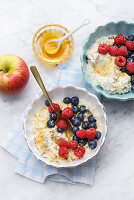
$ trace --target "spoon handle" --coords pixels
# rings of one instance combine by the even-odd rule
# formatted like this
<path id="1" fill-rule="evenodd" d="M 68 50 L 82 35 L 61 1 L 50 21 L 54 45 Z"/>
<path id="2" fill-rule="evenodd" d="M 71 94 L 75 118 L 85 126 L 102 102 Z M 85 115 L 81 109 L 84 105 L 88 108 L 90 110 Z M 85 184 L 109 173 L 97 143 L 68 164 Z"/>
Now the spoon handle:
<path id="1" fill-rule="evenodd" d="M 44 84 L 40 75 L 36 67 L 35 66 L 31 66 L 30 69 L 33 75 L 41 89 L 46 97 L 50 104 L 54 110 L 57 115 L 57 111 L 54 106 L 49 96 Z"/>
<path id="2" fill-rule="evenodd" d="M 60 43 L 61 41 L 61 43 L 69 37 L 74 33 L 80 29 L 82 27 L 90 23 L 90 21 L 87 17 L 86 19 L 84 19 L 82 23 L 77 27 L 69 33 L 64 36 L 61 40 Z"/>

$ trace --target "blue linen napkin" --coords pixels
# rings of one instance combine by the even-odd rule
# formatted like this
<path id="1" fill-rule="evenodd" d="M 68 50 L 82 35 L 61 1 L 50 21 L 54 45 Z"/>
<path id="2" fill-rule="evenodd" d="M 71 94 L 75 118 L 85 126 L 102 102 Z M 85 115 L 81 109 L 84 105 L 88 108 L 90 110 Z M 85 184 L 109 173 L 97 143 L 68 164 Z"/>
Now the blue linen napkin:
<path id="1" fill-rule="evenodd" d="M 95 171 L 95 158 L 92 159 L 85 164 L 74 168 L 62 169 L 49 166 L 36 159 L 36 158 L 28 148 L 23 133 L 23 118 L 25 114 L 26 110 L 25 111 L 21 116 L 19 120 L 17 120 L 9 134 L 9 137 L 0 145 L 5 149 L 13 156 L 17 159 L 17 163 L 16 165 L 15 172 L 26 177 L 38 182 L 43 183 L 47 180 L 49 180 L 59 182 L 63 182 L 75 184 L 85 184 L 92 185 L 93 183 Z M 91 90 L 89 91 L 91 92 L 95 92 L 89 87 L 90 86 L 85 84 L 85 81 L 82 75 L 79 65 L 75 65 L 70 61 L 69 61 L 65 63 L 67 64 L 60 65 L 57 70 L 52 76 L 53 82 L 51 85 L 47 83 L 47 88 L 49 88 L 56 85 L 60 85 L 73 84 L 80 87 L 85 87 Z M 96 95 L 100 98 L 100 96 Z"/>

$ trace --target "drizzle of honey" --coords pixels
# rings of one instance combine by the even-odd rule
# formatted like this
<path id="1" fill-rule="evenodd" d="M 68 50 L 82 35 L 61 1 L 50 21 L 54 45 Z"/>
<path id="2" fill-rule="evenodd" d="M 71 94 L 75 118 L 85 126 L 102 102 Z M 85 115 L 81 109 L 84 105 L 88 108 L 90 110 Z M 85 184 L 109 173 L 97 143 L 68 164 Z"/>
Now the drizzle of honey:
<path id="1" fill-rule="evenodd" d="M 116 67 L 115 62 L 115 58 L 111 58 L 111 60 L 109 61 L 110 62 L 102 65 L 101 64 L 95 65 L 93 65 L 93 67 L 96 73 L 100 74 L 100 75 L 105 77 L 106 76 L 112 74 L 110 73 L 115 73 L 116 68 L 115 70 Z"/>
<path id="2" fill-rule="evenodd" d="M 38 51 L 43 59 L 50 61 L 54 60 L 59 61 L 64 57 L 66 57 L 69 52 L 70 46 L 71 46 L 70 41 L 71 40 L 67 39 L 61 43 L 61 44 L 57 52 L 58 53 L 52 54 L 47 54 L 46 50 L 45 49 L 45 44 L 49 41 L 61 38 L 62 37 L 66 34 L 60 30 L 52 29 L 48 29 L 50 30 L 46 30 L 39 35 L 36 42 L 37 44 Z"/>

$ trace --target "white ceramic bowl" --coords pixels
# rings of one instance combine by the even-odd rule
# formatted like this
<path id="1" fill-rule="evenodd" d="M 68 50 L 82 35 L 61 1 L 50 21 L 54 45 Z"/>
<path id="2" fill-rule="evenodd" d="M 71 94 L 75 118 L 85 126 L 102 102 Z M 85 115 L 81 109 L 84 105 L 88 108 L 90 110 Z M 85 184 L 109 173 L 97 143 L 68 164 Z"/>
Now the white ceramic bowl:
<path id="1" fill-rule="evenodd" d="M 98 117 L 101 124 L 103 125 L 102 130 L 102 137 L 98 140 L 96 149 L 92 150 L 90 154 L 86 155 L 82 158 L 73 162 L 67 163 L 58 163 L 50 162 L 49 159 L 43 157 L 40 153 L 38 149 L 37 149 L 33 139 L 33 133 L 32 128 L 33 124 L 32 123 L 32 119 L 35 113 L 37 113 L 44 105 L 45 99 L 46 101 L 45 95 L 41 94 L 35 97 L 30 105 L 29 104 L 28 110 L 25 116 L 24 123 L 24 134 L 28 144 L 30 150 L 32 151 L 36 158 L 47 164 L 55 167 L 62 168 L 75 167 L 81 164 L 83 164 L 92 158 L 97 154 L 104 143 L 106 134 L 107 132 L 107 118 L 105 110 L 103 105 L 101 104 L 96 96 L 90 93 L 85 89 L 71 85 L 66 85 L 68 86 L 60 87 L 56 87 L 48 91 L 50 96 L 54 102 L 62 99 L 66 96 L 77 96 L 87 102 L 90 102 L 90 105 L 93 105 L 96 109 L 98 113 Z"/>

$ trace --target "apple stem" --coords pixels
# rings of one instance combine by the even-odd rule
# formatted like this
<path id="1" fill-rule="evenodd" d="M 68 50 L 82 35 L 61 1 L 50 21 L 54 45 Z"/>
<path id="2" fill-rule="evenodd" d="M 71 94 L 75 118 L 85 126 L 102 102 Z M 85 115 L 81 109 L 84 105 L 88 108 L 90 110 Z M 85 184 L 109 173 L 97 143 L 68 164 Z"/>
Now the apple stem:
<path id="1" fill-rule="evenodd" d="M 4 72 L 4 70 L 2 69 L 0 69 L 0 72 Z"/>

